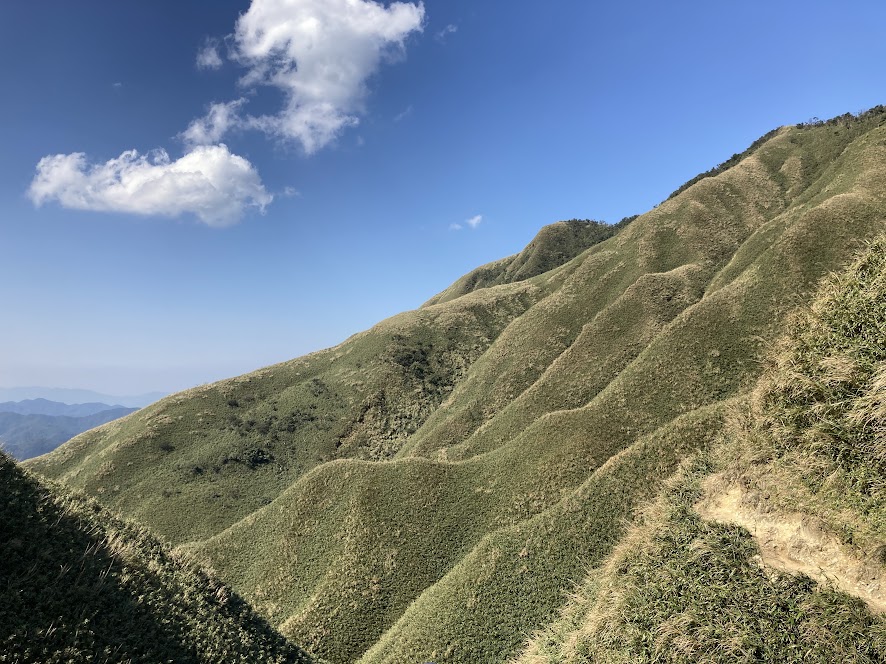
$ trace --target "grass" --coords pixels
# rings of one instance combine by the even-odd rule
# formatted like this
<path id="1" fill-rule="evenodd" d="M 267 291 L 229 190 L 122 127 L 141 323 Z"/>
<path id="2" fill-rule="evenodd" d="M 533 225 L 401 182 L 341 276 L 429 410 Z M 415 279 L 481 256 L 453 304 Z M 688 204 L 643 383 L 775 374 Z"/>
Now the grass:
<path id="1" fill-rule="evenodd" d="M 557 619 L 567 592 L 616 548 L 635 509 L 655 494 L 684 458 L 709 447 L 731 403 L 754 388 L 768 343 L 779 335 L 789 311 L 810 299 L 821 276 L 845 264 L 886 219 L 886 131 L 874 112 L 846 124 L 780 129 L 734 162 L 617 229 L 555 224 L 528 252 L 502 262 L 483 279 L 463 280 L 418 310 L 394 317 L 332 349 L 171 397 L 122 421 L 86 434 L 28 467 L 86 491 L 202 558 L 288 637 L 331 662 L 503 661 L 519 652 L 526 636 Z M 576 240 L 576 230 L 596 236 Z"/>
<path id="2" fill-rule="evenodd" d="M 670 481 L 661 496 L 647 508 L 607 561 L 590 573 L 558 620 L 536 636 L 516 662 L 527 664 L 598 662 L 610 663 L 715 661 L 720 662 L 834 662 L 875 663 L 886 657 L 886 620 L 871 615 L 862 601 L 821 586 L 806 577 L 780 573 L 757 563 L 758 549 L 750 533 L 738 526 L 707 522 L 698 517 L 692 506 L 701 496 L 701 480 L 711 468 L 702 455 L 690 462 Z"/>
<path id="3" fill-rule="evenodd" d="M 884 401 L 882 377 L 886 361 L 886 236 L 879 236 L 846 269 L 823 280 L 811 304 L 790 316 L 784 337 L 772 346 L 766 369 L 751 394 L 730 406 L 718 444 L 688 460 L 639 518 L 603 564 L 592 567 L 559 617 L 533 638 L 517 661 L 521 664 L 548 664 L 556 662 L 673 662 L 692 661 L 879 662 L 886 658 L 886 618 L 872 615 L 862 601 L 801 575 L 787 574 L 760 563 L 760 552 L 752 534 L 738 526 L 704 521 L 693 508 L 703 494 L 702 481 L 716 470 L 717 481 L 708 487 L 739 486 L 747 493 L 764 497 L 766 518 L 798 514 L 825 533 L 840 536 L 845 550 L 862 565 L 879 556 L 886 528 L 882 489 Z M 824 576 L 833 578 L 834 570 L 822 569 Z"/>
<path id="4" fill-rule="evenodd" d="M 0 485 L 4 498 L 0 512 L 0 558 L 3 562 L 3 588 L 0 594 L 0 662 L 244 662 L 310 662 L 308 655 L 288 642 L 225 585 L 174 554 L 142 528 L 112 516 L 95 502 L 38 481 L 0 452 Z"/>

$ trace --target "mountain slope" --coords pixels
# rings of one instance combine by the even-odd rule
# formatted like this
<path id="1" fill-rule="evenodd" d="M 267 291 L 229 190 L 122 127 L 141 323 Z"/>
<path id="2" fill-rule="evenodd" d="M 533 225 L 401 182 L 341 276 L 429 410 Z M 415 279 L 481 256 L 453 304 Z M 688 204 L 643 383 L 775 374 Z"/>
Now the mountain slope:
<path id="1" fill-rule="evenodd" d="M 886 656 L 886 573 L 882 544 L 886 535 L 886 498 L 882 450 L 886 408 L 886 236 L 881 236 L 848 270 L 825 281 L 813 303 L 791 319 L 786 337 L 775 346 L 767 369 L 751 395 L 735 405 L 717 446 L 685 466 L 603 565 L 591 570 L 559 618 L 534 638 L 518 661 L 524 664 L 599 661 L 616 662 L 704 660 L 714 658 L 722 661 L 881 662 Z"/>
<path id="2" fill-rule="evenodd" d="M 0 651 L 5 662 L 309 662 L 308 656 L 282 638 L 227 587 L 172 554 L 144 530 L 111 516 L 94 502 L 37 481 L 0 453 L 0 491 L 4 497 L 0 511 L 0 558 L 3 562 L 3 586 L 0 592 Z"/>
<path id="3" fill-rule="evenodd" d="M 30 465 L 33 469 L 81 488 L 142 521 L 206 560 L 284 633 L 332 662 L 502 661 L 518 652 L 527 635 L 554 620 L 571 585 L 613 551 L 636 507 L 651 499 L 686 457 L 710 447 L 732 405 L 754 385 L 766 343 L 778 335 L 787 313 L 807 299 L 821 276 L 845 263 L 886 221 L 886 112 L 880 107 L 863 116 L 820 126 L 780 128 L 730 165 L 702 179 L 559 266 L 512 283 L 459 282 L 422 308 L 390 319 L 328 351 L 171 397 L 121 421 L 86 434 Z"/>

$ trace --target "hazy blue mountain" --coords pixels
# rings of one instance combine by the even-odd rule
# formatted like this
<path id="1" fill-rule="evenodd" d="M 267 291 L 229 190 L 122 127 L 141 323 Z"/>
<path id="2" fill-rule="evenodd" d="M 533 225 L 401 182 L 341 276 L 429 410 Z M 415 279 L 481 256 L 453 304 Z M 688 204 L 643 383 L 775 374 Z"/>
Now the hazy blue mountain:
<path id="1" fill-rule="evenodd" d="M 80 417 L 38 414 L 23 414 L 7 412 L 0 412 L 0 445 L 8 453 L 20 461 L 47 453 L 78 434 L 126 415 L 137 409 L 119 407 Z"/>
<path id="2" fill-rule="evenodd" d="M 109 410 L 124 408 L 124 406 L 117 404 L 113 405 L 95 402 L 78 404 L 68 404 L 40 398 L 15 402 L 15 401 L 4 402 L 0 403 L 0 413 L 15 413 L 23 415 L 43 415 L 77 417 L 84 417 Z"/>
<path id="3" fill-rule="evenodd" d="M 89 390 L 31 386 L 27 387 L 0 387 L 0 401 L 18 401 L 38 399 L 45 399 L 70 404 L 81 404 L 98 402 L 110 404 L 118 404 L 125 407 L 134 408 L 140 408 L 148 405 L 167 395 L 163 392 L 152 392 L 139 395 L 119 396 L 104 394 Z"/>

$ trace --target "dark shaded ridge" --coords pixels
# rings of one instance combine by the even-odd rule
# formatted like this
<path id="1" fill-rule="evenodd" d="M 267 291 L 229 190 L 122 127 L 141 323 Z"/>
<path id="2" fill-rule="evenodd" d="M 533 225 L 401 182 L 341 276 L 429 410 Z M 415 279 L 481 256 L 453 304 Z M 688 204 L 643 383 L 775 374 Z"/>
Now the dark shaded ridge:
<path id="1" fill-rule="evenodd" d="M 161 543 L 136 526 L 114 519 L 93 501 L 53 492 L 17 467 L 0 452 L 0 555 L 3 584 L 0 589 L 0 660 L 10 662 L 280 662 L 309 662 L 307 655 L 291 645 L 225 585 L 172 558 Z"/>

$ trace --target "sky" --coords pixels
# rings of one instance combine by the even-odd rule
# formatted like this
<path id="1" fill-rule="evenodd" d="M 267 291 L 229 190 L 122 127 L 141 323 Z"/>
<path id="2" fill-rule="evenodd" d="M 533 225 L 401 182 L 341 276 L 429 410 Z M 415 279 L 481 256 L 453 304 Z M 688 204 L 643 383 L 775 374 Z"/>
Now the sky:
<path id="1" fill-rule="evenodd" d="M 399 311 L 416 308 L 471 268 L 520 251 L 543 225 L 562 219 L 589 218 L 611 222 L 649 210 L 689 178 L 720 163 L 776 126 L 853 112 L 886 102 L 886 2 L 642 2 L 429 0 L 391 3 L 352 0 L 153 0 L 149 2 L 41 0 L 0 3 L 0 297 L 0 387 L 31 385 L 91 389 L 113 394 L 172 391 L 241 373 L 333 345 Z"/>

